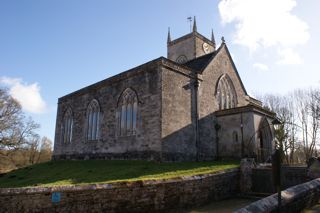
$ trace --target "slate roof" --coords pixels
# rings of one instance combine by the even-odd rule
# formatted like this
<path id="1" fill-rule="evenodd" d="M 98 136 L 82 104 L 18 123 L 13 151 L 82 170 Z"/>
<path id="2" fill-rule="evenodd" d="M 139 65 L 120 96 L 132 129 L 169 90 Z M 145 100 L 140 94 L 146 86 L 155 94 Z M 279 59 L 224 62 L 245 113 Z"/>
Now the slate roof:
<path id="1" fill-rule="evenodd" d="M 199 72 L 200 71 L 202 71 L 207 65 L 211 60 L 213 56 L 214 54 L 215 56 L 216 50 L 215 52 L 208 54 L 192 60 L 187 62 L 184 64 L 182 65 L 184 65 Z"/>
<path id="2" fill-rule="evenodd" d="M 182 64 L 192 69 L 197 71 L 198 73 L 202 73 L 202 72 L 217 54 L 223 45 L 221 45 L 218 49 L 213 52 L 202 56 L 189 61 L 184 64 Z"/>

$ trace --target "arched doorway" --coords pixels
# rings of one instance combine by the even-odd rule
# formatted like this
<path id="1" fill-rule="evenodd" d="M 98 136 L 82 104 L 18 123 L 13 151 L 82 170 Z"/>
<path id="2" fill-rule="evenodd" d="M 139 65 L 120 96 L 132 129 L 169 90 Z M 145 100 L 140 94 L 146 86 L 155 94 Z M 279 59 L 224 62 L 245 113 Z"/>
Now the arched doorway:
<path id="1" fill-rule="evenodd" d="M 258 141 L 259 143 L 257 145 L 259 155 L 259 159 L 261 162 L 265 162 L 271 156 L 272 152 L 272 132 L 270 128 L 270 125 L 267 119 L 265 118 L 263 118 L 260 123 L 259 127 L 258 136 Z"/>

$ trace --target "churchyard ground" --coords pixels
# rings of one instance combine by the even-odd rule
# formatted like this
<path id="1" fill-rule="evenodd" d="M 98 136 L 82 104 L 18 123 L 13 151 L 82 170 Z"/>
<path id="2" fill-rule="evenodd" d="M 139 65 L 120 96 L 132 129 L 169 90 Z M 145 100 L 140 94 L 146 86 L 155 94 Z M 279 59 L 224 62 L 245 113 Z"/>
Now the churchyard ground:
<path id="1" fill-rule="evenodd" d="M 212 173 L 228 169 L 239 167 L 239 161 L 231 160 L 204 162 L 189 162 L 161 163 L 146 161 L 122 160 L 64 160 L 62 161 L 54 161 L 33 165 L 6 173 L 0 176 L 0 188 L 23 187 L 46 186 L 79 185 L 117 182 L 124 181 L 151 180 L 176 178 L 184 176 L 188 176 Z"/>

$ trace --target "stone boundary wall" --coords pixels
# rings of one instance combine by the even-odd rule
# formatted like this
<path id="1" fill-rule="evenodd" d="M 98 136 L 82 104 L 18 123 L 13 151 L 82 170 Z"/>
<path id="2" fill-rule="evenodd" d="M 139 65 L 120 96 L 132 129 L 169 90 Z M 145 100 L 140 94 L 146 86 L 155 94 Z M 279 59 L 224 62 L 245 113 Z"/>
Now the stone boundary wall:
<path id="1" fill-rule="evenodd" d="M 234 168 L 210 174 L 184 177 L 165 180 L 154 180 L 127 182 L 122 182 L 107 184 L 101 184 L 77 186 L 43 187 L 21 188 L 4 188 L 0 189 L 0 212 L 103 212 L 110 212 L 114 213 L 119 212 L 168 212 L 174 210 L 197 206 L 216 200 L 219 200 L 235 196 L 239 191 L 239 179 L 240 175 L 239 168 Z M 56 196 L 58 192 L 60 196 Z"/>
<path id="2" fill-rule="evenodd" d="M 319 201 L 320 195 L 320 178 L 289 188 L 281 192 L 282 198 L 282 203 L 281 212 L 286 212 L 290 213 L 301 212 L 304 208 L 313 206 Z M 255 202 L 243 208 L 234 212 L 237 213 L 251 213 L 262 212 L 260 213 L 267 212 L 277 212 L 277 207 L 278 203 L 277 198 L 277 193 L 270 196 Z"/>

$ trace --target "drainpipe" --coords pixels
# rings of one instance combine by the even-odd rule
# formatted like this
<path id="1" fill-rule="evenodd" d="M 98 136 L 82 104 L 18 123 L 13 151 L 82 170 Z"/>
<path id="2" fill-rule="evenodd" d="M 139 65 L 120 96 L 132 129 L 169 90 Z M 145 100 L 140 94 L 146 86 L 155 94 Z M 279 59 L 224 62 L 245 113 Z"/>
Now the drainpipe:
<path id="1" fill-rule="evenodd" d="M 241 158 L 245 157 L 244 156 L 244 146 L 243 131 L 243 116 L 241 112 L 241 125 L 240 123 L 241 131 Z"/>
<path id="2" fill-rule="evenodd" d="M 219 160 L 220 159 L 219 152 L 219 131 L 221 127 L 218 122 L 217 124 L 216 122 L 215 126 L 216 134 L 216 160 Z"/>
<path id="3" fill-rule="evenodd" d="M 194 83 L 195 95 L 195 124 L 196 136 L 195 134 L 196 140 L 196 161 L 197 161 L 201 160 L 199 158 L 199 120 L 198 103 L 198 91 L 199 83 L 198 79 L 195 79 Z"/>

